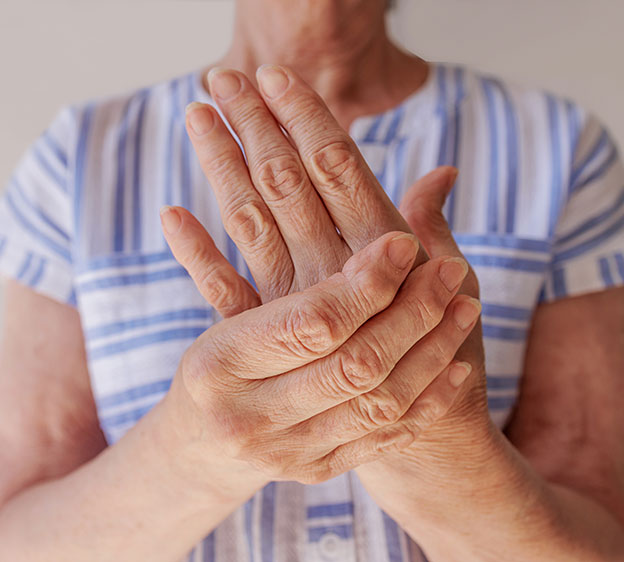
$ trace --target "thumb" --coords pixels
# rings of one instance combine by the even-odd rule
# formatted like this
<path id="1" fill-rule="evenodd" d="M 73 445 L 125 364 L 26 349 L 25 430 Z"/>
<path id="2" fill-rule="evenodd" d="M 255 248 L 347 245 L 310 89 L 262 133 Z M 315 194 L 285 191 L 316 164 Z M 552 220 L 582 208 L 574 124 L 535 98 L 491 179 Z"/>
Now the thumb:
<path id="1" fill-rule="evenodd" d="M 399 210 L 414 233 L 432 258 L 447 255 L 458 257 L 462 255 L 453 237 L 447 222 L 442 212 L 443 205 L 454 184 L 458 174 L 458 170 L 450 166 L 443 166 L 437 168 L 417 181 L 407 192 L 400 203 Z"/>

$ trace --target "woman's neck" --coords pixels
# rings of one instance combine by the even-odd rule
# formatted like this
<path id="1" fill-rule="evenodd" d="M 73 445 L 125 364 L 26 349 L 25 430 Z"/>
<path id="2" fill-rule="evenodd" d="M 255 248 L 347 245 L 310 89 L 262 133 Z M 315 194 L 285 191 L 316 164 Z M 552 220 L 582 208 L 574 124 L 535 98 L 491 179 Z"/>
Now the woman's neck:
<path id="1" fill-rule="evenodd" d="M 230 50 L 217 64 L 242 71 L 254 82 L 257 66 L 266 63 L 287 65 L 300 74 L 323 98 L 346 130 L 355 118 L 361 115 L 381 112 L 397 104 L 423 84 L 427 76 L 428 66 L 423 60 L 402 51 L 389 40 L 386 30 L 384 13 L 386 0 L 238 0 L 233 41 Z"/>

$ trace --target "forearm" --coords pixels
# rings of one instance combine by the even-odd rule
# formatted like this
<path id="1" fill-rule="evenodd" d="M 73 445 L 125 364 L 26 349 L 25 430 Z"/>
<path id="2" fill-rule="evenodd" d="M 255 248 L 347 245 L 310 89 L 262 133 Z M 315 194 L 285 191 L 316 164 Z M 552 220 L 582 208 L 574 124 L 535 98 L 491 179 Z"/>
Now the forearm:
<path id="1" fill-rule="evenodd" d="M 611 514 L 596 502 L 569 489 L 544 483 L 538 503 L 527 510 L 519 496 L 515 504 L 494 506 L 479 510 L 475 509 L 445 526 L 441 527 L 446 532 L 433 532 L 423 542 L 430 562 L 451 562 L 456 561 L 481 562 L 498 561 L 502 558 L 511 562 L 531 560 L 554 562 L 612 562 L 624 560 L 624 530 Z M 423 534 L 422 530 L 413 532 L 415 540 Z M 526 495 L 537 492 L 533 490 Z"/>
<path id="2" fill-rule="evenodd" d="M 439 483 L 427 482 L 410 487 L 406 479 L 406 473 L 386 475 L 386 481 L 396 483 L 387 487 L 378 487 L 377 501 L 412 537 L 423 549 L 431 562 L 471 562 L 544 560 L 550 562 L 569 561 L 624 561 L 624 530 L 616 518 L 597 502 L 574 491 L 543 481 L 505 438 L 501 436 L 500 448 L 479 466 L 467 467 L 465 480 L 450 482 L 440 476 Z"/>
<path id="3" fill-rule="evenodd" d="M 118 442 L 104 451 L 99 456 L 63 478 L 33 486 L 12 498 L 0 510 L 0 560 L 14 559 L 49 562 L 71 560 L 145 560 L 171 562 L 179 560 L 233 510 L 255 491 L 254 484 L 238 486 L 237 496 L 222 491 L 228 487 L 218 485 L 219 475 L 211 473 L 210 467 L 204 467 L 205 482 L 197 481 L 203 467 L 194 468 L 190 450 L 175 449 L 163 434 L 163 422 L 167 423 L 161 402 Z"/>

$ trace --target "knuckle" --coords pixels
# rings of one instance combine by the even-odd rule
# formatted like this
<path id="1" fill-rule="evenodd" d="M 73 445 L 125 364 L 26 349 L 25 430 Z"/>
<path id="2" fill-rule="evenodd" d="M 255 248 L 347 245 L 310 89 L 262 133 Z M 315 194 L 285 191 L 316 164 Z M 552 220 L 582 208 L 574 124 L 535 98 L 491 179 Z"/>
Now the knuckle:
<path id="1" fill-rule="evenodd" d="M 332 124 L 332 119 L 329 112 L 320 96 L 315 91 L 307 91 L 303 92 L 293 92 L 292 97 L 283 109 L 283 116 L 279 119 L 286 130 L 298 130 L 311 136 L 311 131 L 326 131 Z M 315 137 L 313 136 L 308 140 L 313 141 Z"/>
<path id="2" fill-rule="evenodd" d="M 434 368 L 441 369 L 450 362 L 454 353 L 449 342 L 446 338 L 438 337 L 432 337 L 428 343 L 427 347 L 427 354 L 430 359 L 429 363 Z"/>
<path id="3" fill-rule="evenodd" d="M 263 297 L 261 302 L 268 302 L 287 295 L 296 290 L 297 286 L 296 284 L 297 280 L 290 261 L 275 259 L 280 263 L 274 263 L 272 267 L 265 273 L 265 278 L 258 281 L 260 293 Z"/>
<path id="4" fill-rule="evenodd" d="M 357 282 L 353 286 L 357 309 L 363 312 L 368 316 L 369 312 L 380 310 L 384 308 L 392 302 L 397 288 L 390 280 L 390 279 L 377 270 L 371 269 L 367 265 L 367 268 L 357 274 Z"/>
<path id="5" fill-rule="evenodd" d="M 209 303 L 216 308 L 220 307 L 233 299 L 232 293 L 235 289 L 236 283 L 227 275 L 227 271 L 225 267 L 221 266 L 220 267 L 208 268 L 198 274 L 197 283 L 199 291 Z"/>
<path id="6" fill-rule="evenodd" d="M 213 307 L 223 314 L 238 310 L 245 306 L 249 307 L 253 306 L 250 296 L 246 291 L 243 284 L 238 282 L 221 285 L 221 289 L 212 287 L 215 294 L 211 303 Z"/>
<path id="7" fill-rule="evenodd" d="M 349 182 L 354 170 L 356 170 L 358 164 L 357 151 L 351 141 L 346 138 L 335 140 L 322 147 L 312 155 L 311 162 L 314 170 L 318 178 L 325 183 L 327 187 L 339 187 Z"/>
<path id="8" fill-rule="evenodd" d="M 307 357 L 312 356 L 316 357 L 327 352 L 333 348 L 335 343 L 339 338 L 342 328 L 338 315 L 332 312 L 331 308 L 308 300 L 303 307 L 297 307 L 288 315 L 283 329 L 284 335 L 284 341 L 290 351 L 299 356 Z"/>
<path id="9" fill-rule="evenodd" d="M 284 202 L 294 195 L 301 192 L 301 188 L 305 182 L 307 177 L 300 163 L 297 158 L 290 154 L 282 154 L 269 157 L 258 164 L 255 176 L 255 180 L 258 186 L 262 191 L 264 199 L 269 202 L 278 204 Z"/>
<path id="10" fill-rule="evenodd" d="M 194 402 L 203 401 L 203 394 L 205 390 L 204 375 L 204 366 L 203 361 L 199 356 L 194 346 L 191 346 L 183 355 L 180 362 L 180 368 L 181 376 L 184 387 Z"/>
<path id="11" fill-rule="evenodd" d="M 359 394 L 375 387 L 377 382 L 383 376 L 386 363 L 378 347 L 367 342 L 361 341 L 355 345 L 346 347 L 341 351 L 338 359 L 339 365 L 337 370 L 338 378 L 338 384 L 343 392 L 350 394 Z"/>
<path id="12" fill-rule="evenodd" d="M 443 417 L 447 412 L 449 408 L 449 404 L 439 396 L 433 396 L 431 395 L 420 398 L 416 411 L 417 426 L 422 430 L 423 430 L 432 425 Z"/>
<path id="13" fill-rule="evenodd" d="M 310 485 L 319 484 L 326 481 L 332 477 L 330 469 L 328 465 L 328 459 L 332 456 L 331 452 L 330 454 L 311 460 L 300 463 L 295 472 L 295 480 L 301 483 Z"/>
<path id="14" fill-rule="evenodd" d="M 372 429 L 394 424 L 399 421 L 405 412 L 405 408 L 402 399 L 385 389 L 377 389 L 377 391 L 368 395 L 364 395 L 353 401 L 356 415 L 357 418 L 365 429 Z"/>
<path id="15" fill-rule="evenodd" d="M 417 294 L 413 294 L 406 300 L 406 305 L 415 321 L 422 329 L 424 333 L 428 333 L 438 325 L 444 314 L 444 307 L 438 298 L 433 299 L 429 305 L 422 297 Z"/>
<path id="16" fill-rule="evenodd" d="M 211 180 L 220 185 L 226 186 L 231 185 L 233 178 L 242 164 L 240 151 L 238 147 L 218 149 L 213 145 L 216 143 L 207 143 L 211 149 L 208 153 L 204 155 L 203 165 Z"/>
<path id="17" fill-rule="evenodd" d="M 263 205 L 255 201 L 245 201 L 231 208 L 226 215 L 226 224 L 228 227 L 228 232 L 234 241 L 238 244 L 242 244 L 246 246 L 257 247 L 261 245 L 263 241 L 267 239 L 269 231 L 271 227 L 271 221 L 268 212 Z"/>
<path id="18" fill-rule="evenodd" d="M 414 443 L 420 431 L 418 428 L 400 427 L 402 428 L 395 429 L 385 432 L 380 432 L 380 435 L 376 444 L 376 450 L 380 453 L 389 453 L 400 452 Z"/>
<path id="19" fill-rule="evenodd" d="M 202 276 L 208 270 L 212 269 L 215 265 L 215 260 L 210 254 L 206 247 L 205 240 L 198 236 L 189 236 L 179 245 L 177 254 L 179 263 L 188 271 L 191 276 L 198 278 Z"/>
<path id="20" fill-rule="evenodd" d="M 210 401 L 213 393 L 211 375 L 221 371 L 220 359 L 219 356 L 212 347 L 208 339 L 201 336 L 183 355 L 180 363 L 181 379 L 186 390 L 195 402 L 201 405 Z"/>
<path id="21" fill-rule="evenodd" d="M 317 483 L 321 483 L 330 479 L 336 477 L 350 469 L 353 466 L 349 463 L 353 456 L 349 454 L 345 454 L 343 446 L 335 449 L 321 459 L 317 464 L 316 470 Z"/>
<path id="22" fill-rule="evenodd" d="M 235 103 L 231 111 L 231 118 L 232 122 L 243 134 L 249 131 L 257 132 L 266 129 L 266 119 L 262 104 L 254 96 L 249 96 L 247 92 L 244 92 L 242 97 L 238 99 L 238 103 Z"/>
<path id="23" fill-rule="evenodd" d="M 413 294 L 407 301 L 407 306 L 419 328 L 426 334 L 432 331 L 440 322 L 444 315 L 445 308 L 443 303 L 435 295 L 429 302 L 417 294 Z"/>

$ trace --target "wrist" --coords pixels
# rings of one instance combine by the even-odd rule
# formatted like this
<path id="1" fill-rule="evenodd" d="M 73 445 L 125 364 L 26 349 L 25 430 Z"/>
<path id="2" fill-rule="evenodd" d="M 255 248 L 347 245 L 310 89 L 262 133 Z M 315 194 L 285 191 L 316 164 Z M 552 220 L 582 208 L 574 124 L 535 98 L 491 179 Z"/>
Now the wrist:
<path id="1" fill-rule="evenodd" d="M 495 560 L 505 546 L 505 537 L 521 534 L 535 538 L 555 532 L 558 527 L 556 504 L 548 484 L 530 467 L 499 430 L 492 425 L 487 436 L 483 435 L 469 441 L 469 447 L 451 447 L 455 452 L 452 458 L 435 458 L 435 448 L 430 456 L 389 461 L 382 467 L 374 468 L 374 483 L 366 465 L 358 470 L 363 482 L 383 509 L 387 512 L 429 553 L 441 553 L 431 559 L 454 560 L 455 555 L 462 554 L 464 559 L 471 560 L 468 553 L 479 553 L 478 560 L 490 560 L 482 545 L 488 544 Z M 500 537 L 503 543 L 499 544 L 496 537 Z"/>
<path id="2" fill-rule="evenodd" d="M 154 455 L 159 458 L 168 476 L 168 481 L 175 491 L 198 505 L 212 504 L 216 501 L 223 505 L 231 505 L 233 509 L 244 502 L 269 481 L 265 476 L 254 470 L 245 463 L 228 458 L 215 448 L 196 427 L 200 420 L 189 420 L 198 414 L 190 408 L 179 408 L 180 404 L 175 395 L 176 389 L 172 385 L 172 390 L 150 412 L 152 429 L 151 438 Z"/>

